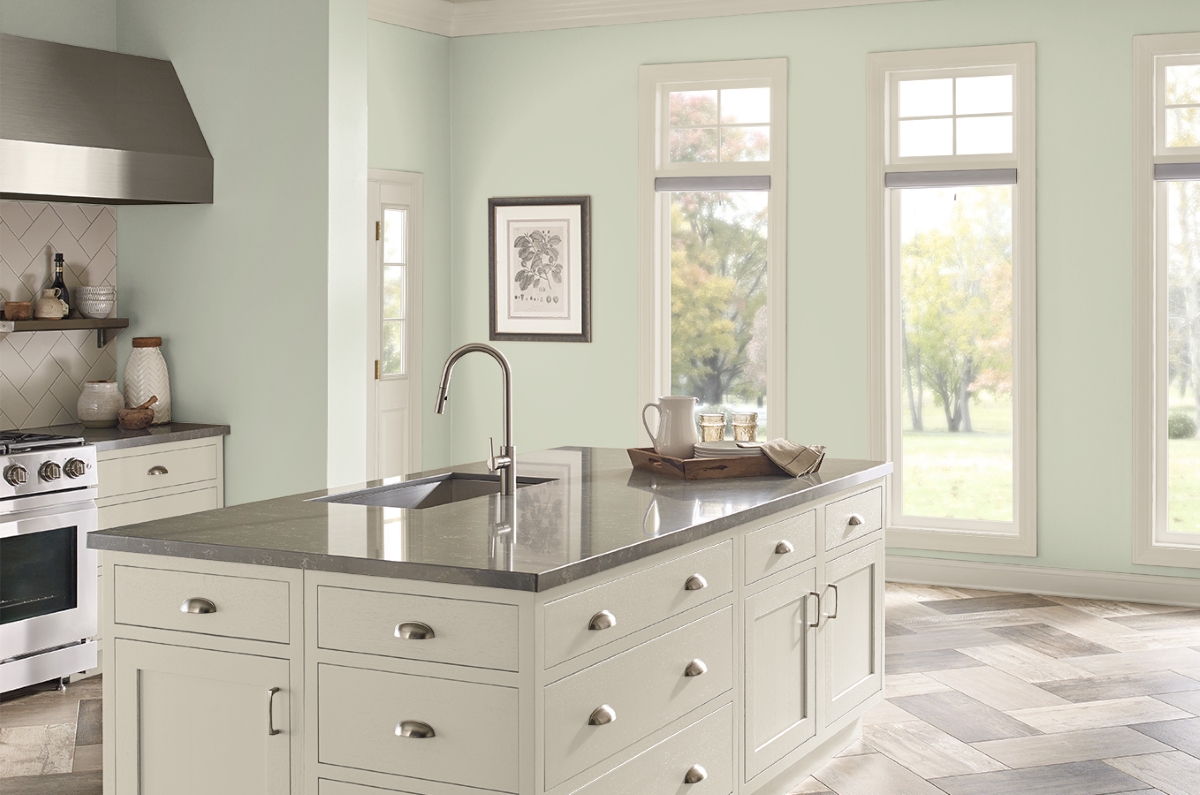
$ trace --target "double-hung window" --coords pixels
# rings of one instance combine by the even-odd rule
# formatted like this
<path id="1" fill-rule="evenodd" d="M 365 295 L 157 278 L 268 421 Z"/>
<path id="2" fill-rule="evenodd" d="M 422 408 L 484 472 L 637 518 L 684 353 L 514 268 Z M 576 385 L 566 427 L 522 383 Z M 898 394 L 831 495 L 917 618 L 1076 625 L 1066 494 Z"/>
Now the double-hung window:
<path id="1" fill-rule="evenodd" d="M 869 235 L 872 248 L 873 332 L 873 452 L 895 463 L 887 505 L 891 544 L 901 547 L 1033 556 L 1036 552 L 1036 329 L 1035 325 L 1034 44 L 875 54 L 869 57 Z"/>
<path id="2" fill-rule="evenodd" d="M 690 395 L 698 398 L 700 411 L 758 412 L 759 439 L 785 435 L 784 358 L 787 103 L 787 59 L 764 60 L 643 66 L 640 73 L 639 176 L 639 395 L 643 404 L 663 395 Z"/>
<path id="3" fill-rule="evenodd" d="M 1135 244 L 1136 248 L 1135 307 L 1135 562 L 1156 565 L 1200 567 L 1200 401 L 1196 400 L 1200 389 L 1200 33 L 1135 37 Z"/>

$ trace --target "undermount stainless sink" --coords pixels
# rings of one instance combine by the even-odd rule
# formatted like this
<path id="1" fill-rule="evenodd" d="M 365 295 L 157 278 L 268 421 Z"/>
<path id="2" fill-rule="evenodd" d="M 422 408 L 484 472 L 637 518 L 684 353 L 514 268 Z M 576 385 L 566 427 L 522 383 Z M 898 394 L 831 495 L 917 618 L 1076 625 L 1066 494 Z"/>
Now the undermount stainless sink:
<path id="1" fill-rule="evenodd" d="M 469 473 L 453 472 L 445 474 L 342 494 L 318 498 L 313 501 L 384 507 L 412 509 L 423 509 L 500 493 L 501 489 L 501 480 L 499 476 Z M 519 477 L 515 480 L 517 488 L 548 482 L 554 479 L 547 478 Z"/>

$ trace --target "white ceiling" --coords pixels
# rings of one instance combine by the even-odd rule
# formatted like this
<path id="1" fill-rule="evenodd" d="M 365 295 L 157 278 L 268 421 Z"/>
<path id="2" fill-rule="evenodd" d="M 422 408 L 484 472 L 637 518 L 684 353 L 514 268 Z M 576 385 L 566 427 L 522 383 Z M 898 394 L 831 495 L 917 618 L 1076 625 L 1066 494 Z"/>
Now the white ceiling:
<path id="1" fill-rule="evenodd" d="M 368 14 L 371 19 L 447 36 L 462 36 L 712 17 L 716 17 L 833 7 L 882 4 L 900 2 L 928 2 L 932 0 L 368 0 Z"/>

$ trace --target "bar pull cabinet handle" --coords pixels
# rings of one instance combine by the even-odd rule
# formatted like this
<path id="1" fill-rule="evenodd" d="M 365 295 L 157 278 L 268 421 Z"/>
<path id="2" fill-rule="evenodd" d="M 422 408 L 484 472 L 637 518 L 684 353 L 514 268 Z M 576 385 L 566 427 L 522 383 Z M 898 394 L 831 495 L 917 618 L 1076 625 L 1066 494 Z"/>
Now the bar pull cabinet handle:
<path id="1" fill-rule="evenodd" d="M 853 527 L 862 525 L 864 523 L 864 519 L 860 514 L 854 513 L 849 516 L 847 522 L 849 526 Z"/>
<path id="2" fill-rule="evenodd" d="M 159 465 L 155 465 L 148 470 L 148 476 L 156 476 L 165 475 L 169 473 L 166 467 Z"/>
<path id="3" fill-rule="evenodd" d="M 808 595 L 816 598 L 817 614 L 816 622 L 809 622 L 806 614 L 806 623 L 808 628 L 815 628 L 819 627 L 822 615 L 821 608 L 821 594 L 815 591 L 810 591 Z"/>
<path id="4" fill-rule="evenodd" d="M 588 726 L 600 726 L 612 723 L 616 720 L 616 714 L 614 709 L 610 706 L 606 704 L 595 709 L 589 717 Z"/>
<path id="5" fill-rule="evenodd" d="M 276 693 L 280 691 L 280 687 L 270 687 L 268 690 L 267 710 L 268 714 L 268 736 L 275 736 L 281 734 L 282 730 L 274 728 L 273 721 L 273 700 Z"/>
<path id="6" fill-rule="evenodd" d="M 685 677 L 697 677 L 707 672 L 707 666 L 701 659 L 695 659 L 686 666 L 684 674 Z"/>
<path id="7" fill-rule="evenodd" d="M 794 546 L 787 540 L 781 540 L 776 545 L 774 549 L 774 554 L 779 555 L 785 555 L 794 551 Z"/>
<path id="8" fill-rule="evenodd" d="M 822 613 L 823 616 L 830 619 L 836 619 L 837 617 L 840 601 L 838 590 L 838 585 L 831 583 L 826 586 L 828 589 L 832 589 L 834 598 L 833 612 L 829 613 Z"/>
<path id="9" fill-rule="evenodd" d="M 602 610 L 593 616 L 589 622 L 588 629 L 594 631 L 609 629 L 617 624 L 617 619 L 609 610 Z"/>
<path id="10" fill-rule="evenodd" d="M 193 597 L 184 601 L 180 608 L 180 612 L 187 614 L 211 614 L 217 612 L 217 608 L 211 600 L 199 597 Z"/>
<path id="11" fill-rule="evenodd" d="M 687 772 L 684 777 L 684 783 L 689 785 L 699 783 L 707 778 L 707 772 L 704 767 L 697 765 L 693 765 Z"/>
<path id="12" fill-rule="evenodd" d="M 407 640 L 420 640 L 431 639 L 435 637 L 435 633 L 429 625 L 419 622 L 405 622 L 397 625 L 394 631 L 394 637 Z"/>
<path id="13" fill-rule="evenodd" d="M 395 729 L 395 735 L 399 737 L 418 739 L 432 738 L 436 736 L 434 729 L 428 724 L 420 721 L 408 720 L 399 722 Z"/>
<path id="14" fill-rule="evenodd" d="M 697 573 L 688 578 L 685 584 L 685 590 L 692 591 L 697 591 L 706 588 L 708 585 L 707 581 L 701 574 Z"/>

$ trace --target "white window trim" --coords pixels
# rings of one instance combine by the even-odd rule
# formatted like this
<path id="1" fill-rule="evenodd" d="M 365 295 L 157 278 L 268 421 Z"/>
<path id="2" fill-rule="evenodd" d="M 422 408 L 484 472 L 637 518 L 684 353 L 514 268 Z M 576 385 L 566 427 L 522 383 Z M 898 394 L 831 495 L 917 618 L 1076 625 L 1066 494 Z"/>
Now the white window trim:
<path id="1" fill-rule="evenodd" d="M 705 83 L 722 87 L 737 87 L 740 82 L 769 80 L 771 87 L 770 162 L 688 164 L 686 176 L 737 176 L 766 175 L 770 177 L 767 304 L 769 319 L 767 394 L 768 418 L 773 436 L 786 436 L 787 420 L 786 377 L 786 335 L 787 120 L 787 58 L 640 66 L 639 111 L 638 242 L 639 261 L 638 298 L 638 401 L 642 406 L 670 393 L 670 313 L 665 299 L 669 294 L 669 259 L 669 236 L 663 231 L 655 186 L 656 177 L 682 177 L 680 164 L 661 164 L 659 151 L 661 112 L 659 103 L 664 89 L 687 83 L 689 89 Z M 638 418 L 637 437 L 641 446 L 649 445 L 649 439 Z"/>
<path id="2" fill-rule="evenodd" d="M 1160 467 L 1165 470 L 1166 452 L 1157 445 L 1158 430 L 1166 421 L 1165 412 L 1160 412 L 1157 399 L 1159 374 L 1157 340 L 1166 330 L 1160 327 L 1158 292 L 1161 279 L 1165 278 L 1166 260 L 1157 249 L 1164 241 L 1156 206 L 1162 191 L 1154 179 L 1155 164 L 1199 162 L 1198 147 L 1164 149 L 1161 108 L 1156 99 L 1162 89 L 1158 65 L 1179 55 L 1200 53 L 1200 33 L 1138 36 L 1134 37 L 1134 358 L 1134 462 L 1134 502 L 1133 563 L 1149 565 L 1200 568 L 1200 548 L 1159 541 L 1157 531 L 1166 497 L 1166 473 L 1159 477 Z"/>
<path id="3" fill-rule="evenodd" d="M 885 173 L 938 170 L 1018 168 L 1018 180 L 1014 192 L 1014 388 L 1014 532 L 996 532 L 994 523 L 928 519 L 922 526 L 897 526 L 900 472 L 889 476 L 885 513 L 889 547 L 928 550 L 1035 557 L 1037 553 L 1036 227 L 1036 50 L 1034 44 L 1006 45 L 870 54 L 868 58 L 867 127 L 867 243 L 869 263 L 868 306 L 869 410 L 870 454 L 873 459 L 892 461 L 897 422 L 892 398 L 895 366 L 898 344 L 887 336 L 898 308 L 893 305 L 890 196 L 884 185 Z M 891 73 L 985 68 L 1003 64 L 1016 66 L 1014 78 L 1014 155 L 905 158 L 889 165 L 891 115 L 889 111 Z"/>

